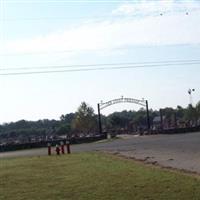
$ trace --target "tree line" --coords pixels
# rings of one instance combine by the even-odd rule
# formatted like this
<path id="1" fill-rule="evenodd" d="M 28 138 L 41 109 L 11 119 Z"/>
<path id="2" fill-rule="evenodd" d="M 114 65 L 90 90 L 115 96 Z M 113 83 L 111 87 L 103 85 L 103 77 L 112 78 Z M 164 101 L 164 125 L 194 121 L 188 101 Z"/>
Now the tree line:
<path id="1" fill-rule="evenodd" d="M 59 120 L 50 120 L 46 119 L 35 121 L 30 121 L 22 120 L 15 122 L 7 123 L 0 125 L 0 143 L 7 141 L 13 142 L 18 140 L 21 141 L 31 142 L 35 140 L 44 140 L 51 139 L 55 138 L 59 136 L 76 137 L 85 137 L 94 135 L 98 133 L 98 117 L 95 113 L 93 108 L 85 102 L 82 102 L 75 113 L 71 113 L 67 114 L 61 116 Z M 128 111 L 126 110 L 119 112 L 115 112 L 107 116 L 101 115 L 103 131 L 124 131 L 135 132 L 139 129 L 145 129 L 147 125 L 146 111 L 143 107 L 137 111 L 132 110 Z M 165 123 L 167 123 L 169 127 L 175 125 L 175 120 L 178 125 L 191 126 L 195 126 L 200 125 L 200 102 L 195 106 L 189 105 L 186 109 L 178 105 L 176 109 L 168 107 L 161 110 L 163 115 Z M 150 116 L 151 127 L 153 128 L 155 124 L 159 124 L 159 122 L 154 120 L 160 116 L 160 110 L 153 110 L 151 108 L 149 112 Z"/>

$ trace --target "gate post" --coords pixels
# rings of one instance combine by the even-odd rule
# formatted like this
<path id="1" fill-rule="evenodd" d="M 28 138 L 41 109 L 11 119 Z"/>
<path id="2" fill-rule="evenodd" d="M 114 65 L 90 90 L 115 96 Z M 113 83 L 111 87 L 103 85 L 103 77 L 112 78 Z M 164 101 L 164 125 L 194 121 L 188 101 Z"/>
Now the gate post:
<path id="1" fill-rule="evenodd" d="M 148 131 L 150 134 L 150 119 L 149 114 L 148 101 L 146 99 L 146 107 L 147 117 L 147 121 Z"/>
<path id="2" fill-rule="evenodd" d="M 102 135 L 102 127 L 101 118 L 100 109 L 100 105 L 99 102 L 97 105 L 98 109 L 98 120 L 99 130 L 99 134 Z"/>
<path id="3" fill-rule="evenodd" d="M 164 127 L 163 124 L 163 112 L 161 108 L 160 110 L 160 127 L 162 132 Z"/>

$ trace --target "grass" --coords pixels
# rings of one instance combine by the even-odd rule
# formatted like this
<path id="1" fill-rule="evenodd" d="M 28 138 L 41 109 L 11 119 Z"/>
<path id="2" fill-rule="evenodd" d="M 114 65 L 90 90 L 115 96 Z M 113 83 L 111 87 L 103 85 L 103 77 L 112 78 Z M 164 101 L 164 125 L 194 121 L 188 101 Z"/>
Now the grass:
<path id="1" fill-rule="evenodd" d="M 74 154 L 63 156 L 40 157 L 24 158 L 6 159 L 0 160 L 0 200 L 86 200 L 98 200 L 96 199 L 108 200 L 112 199 L 119 200 L 151 200 L 180 200 L 195 200 L 200 199 L 200 178 L 187 175 L 180 172 L 174 172 L 143 165 L 133 161 L 120 158 L 114 156 L 97 153 L 82 153 L 80 154 Z"/>

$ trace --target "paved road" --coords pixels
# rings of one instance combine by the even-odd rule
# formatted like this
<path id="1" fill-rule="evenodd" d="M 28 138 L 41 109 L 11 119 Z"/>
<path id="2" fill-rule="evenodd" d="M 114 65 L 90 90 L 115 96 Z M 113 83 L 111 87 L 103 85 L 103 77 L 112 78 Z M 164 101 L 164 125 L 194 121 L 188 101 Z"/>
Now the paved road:
<path id="1" fill-rule="evenodd" d="M 100 151 L 110 151 L 114 153 L 118 153 L 122 155 L 139 159 L 144 160 L 147 162 L 157 163 L 164 166 L 177 168 L 196 172 L 200 173 L 200 132 L 196 133 L 183 134 L 171 135 L 156 135 L 148 136 L 128 137 L 124 139 L 117 139 L 110 142 L 95 143 L 76 145 L 72 145 L 72 152 L 77 152 Z M 46 148 L 41 148 L 43 149 L 26 150 L 11 152 L 4 153 L 0 153 L 0 158 L 16 157 L 21 156 L 39 156 L 48 154 Z"/>

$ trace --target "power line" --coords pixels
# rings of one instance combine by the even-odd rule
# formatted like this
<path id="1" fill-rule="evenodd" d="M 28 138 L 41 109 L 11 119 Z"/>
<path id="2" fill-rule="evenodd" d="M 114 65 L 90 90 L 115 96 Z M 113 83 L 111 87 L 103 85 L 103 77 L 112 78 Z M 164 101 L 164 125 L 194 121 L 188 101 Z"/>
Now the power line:
<path id="1" fill-rule="evenodd" d="M 127 62 L 113 63 L 109 63 L 91 64 L 76 64 L 72 65 L 54 66 L 47 66 L 29 67 L 20 67 L 0 68 L 0 71 L 9 71 L 13 70 L 14 71 L 23 70 L 27 70 L 50 69 L 67 68 L 81 68 L 94 67 L 111 66 L 119 66 L 124 65 L 122 66 L 130 65 L 134 65 L 143 66 L 143 65 L 147 66 L 156 65 L 154 64 L 161 65 L 178 65 L 185 64 L 183 65 L 190 64 L 199 64 L 200 62 L 200 60 L 169 60 L 167 61 L 161 61 L 143 62 Z"/>
<path id="2" fill-rule="evenodd" d="M 23 21 L 49 21 L 66 20 L 84 20 L 88 19 L 88 21 L 90 21 L 96 19 L 103 19 L 107 18 L 112 19 L 118 18 L 123 19 L 128 19 L 139 16 L 137 15 L 139 14 L 132 14 L 126 15 L 120 14 L 117 14 L 113 15 L 107 15 L 95 16 L 91 16 L 73 17 L 67 17 L 62 16 L 58 17 L 40 17 L 22 18 L 8 18 L 0 19 L 0 21 L 12 22 Z M 154 14 L 156 16 L 163 16 L 164 14 L 159 12 Z M 189 15 L 189 12 L 185 11 L 182 11 L 185 15 Z M 166 12 L 165 15 L 167 15 Z"/>
<path id="3" fill-rule="evenodd" d="M 44 71 L 40 71 L 22 72 L 16 72 L 4 73 L 0 73 L 0 76 L 20 75 L 40 74 L 60 73 L 73 72 L 80 72 L 93 71 L 108 70 L 125 69 L 142 68 L 156 68 L 172 66 L 180 66 L 187 65 L 189 64 L 187 63 L 176 64 L 174 63 L 172 64 L 166 64 L 160 65 L 162 64 L 156 65 L 148 65 L 130 66 L 123 66 L 105 67 L 90 68 L 82 69 L 74 69 L 62 70 Z M 190 63 L 189 65 L 195 65 L 200 64 L 200 62 L 196 63 Z"/>
<path id="4" fill-rule="evenodd" d="M 88 19 L 90 22 L 90 20 L 99 19 L 103 19 L 108 18 L 112 19 L 117 18 L 124 18 L 122 19 L 137 17 L 138 15 L 137 13 L 133 13 L 131 14 L 126 15 L 122 14 L 112 14 L 91 16 L 87 16 L 73 17 L 65 16 L 47 17 L 36 17 L 18 18 L 7 18 L 1 19 L 0 17 L 0 21 L 12 22 L 21 21 L 45 21 L 49 20 L 53 21 L 58 20 L 83 20 Z M 169 13 L 161 12 L 157 12 L 157 11 L 153 13 L 156 16 L 161 16 L 166 15 Z M 188 9 L 184 9 L 184 10 L 178 12 L 183 13 L 185 14 L 183 15 L 189 15 L 189 11 L 186 10 Z M 194 11 L 198 11 L 199 9 L 197 8 L 195 9 L 192 10 Z M 191 14 L 191 11 L 190 12 Z"/>

